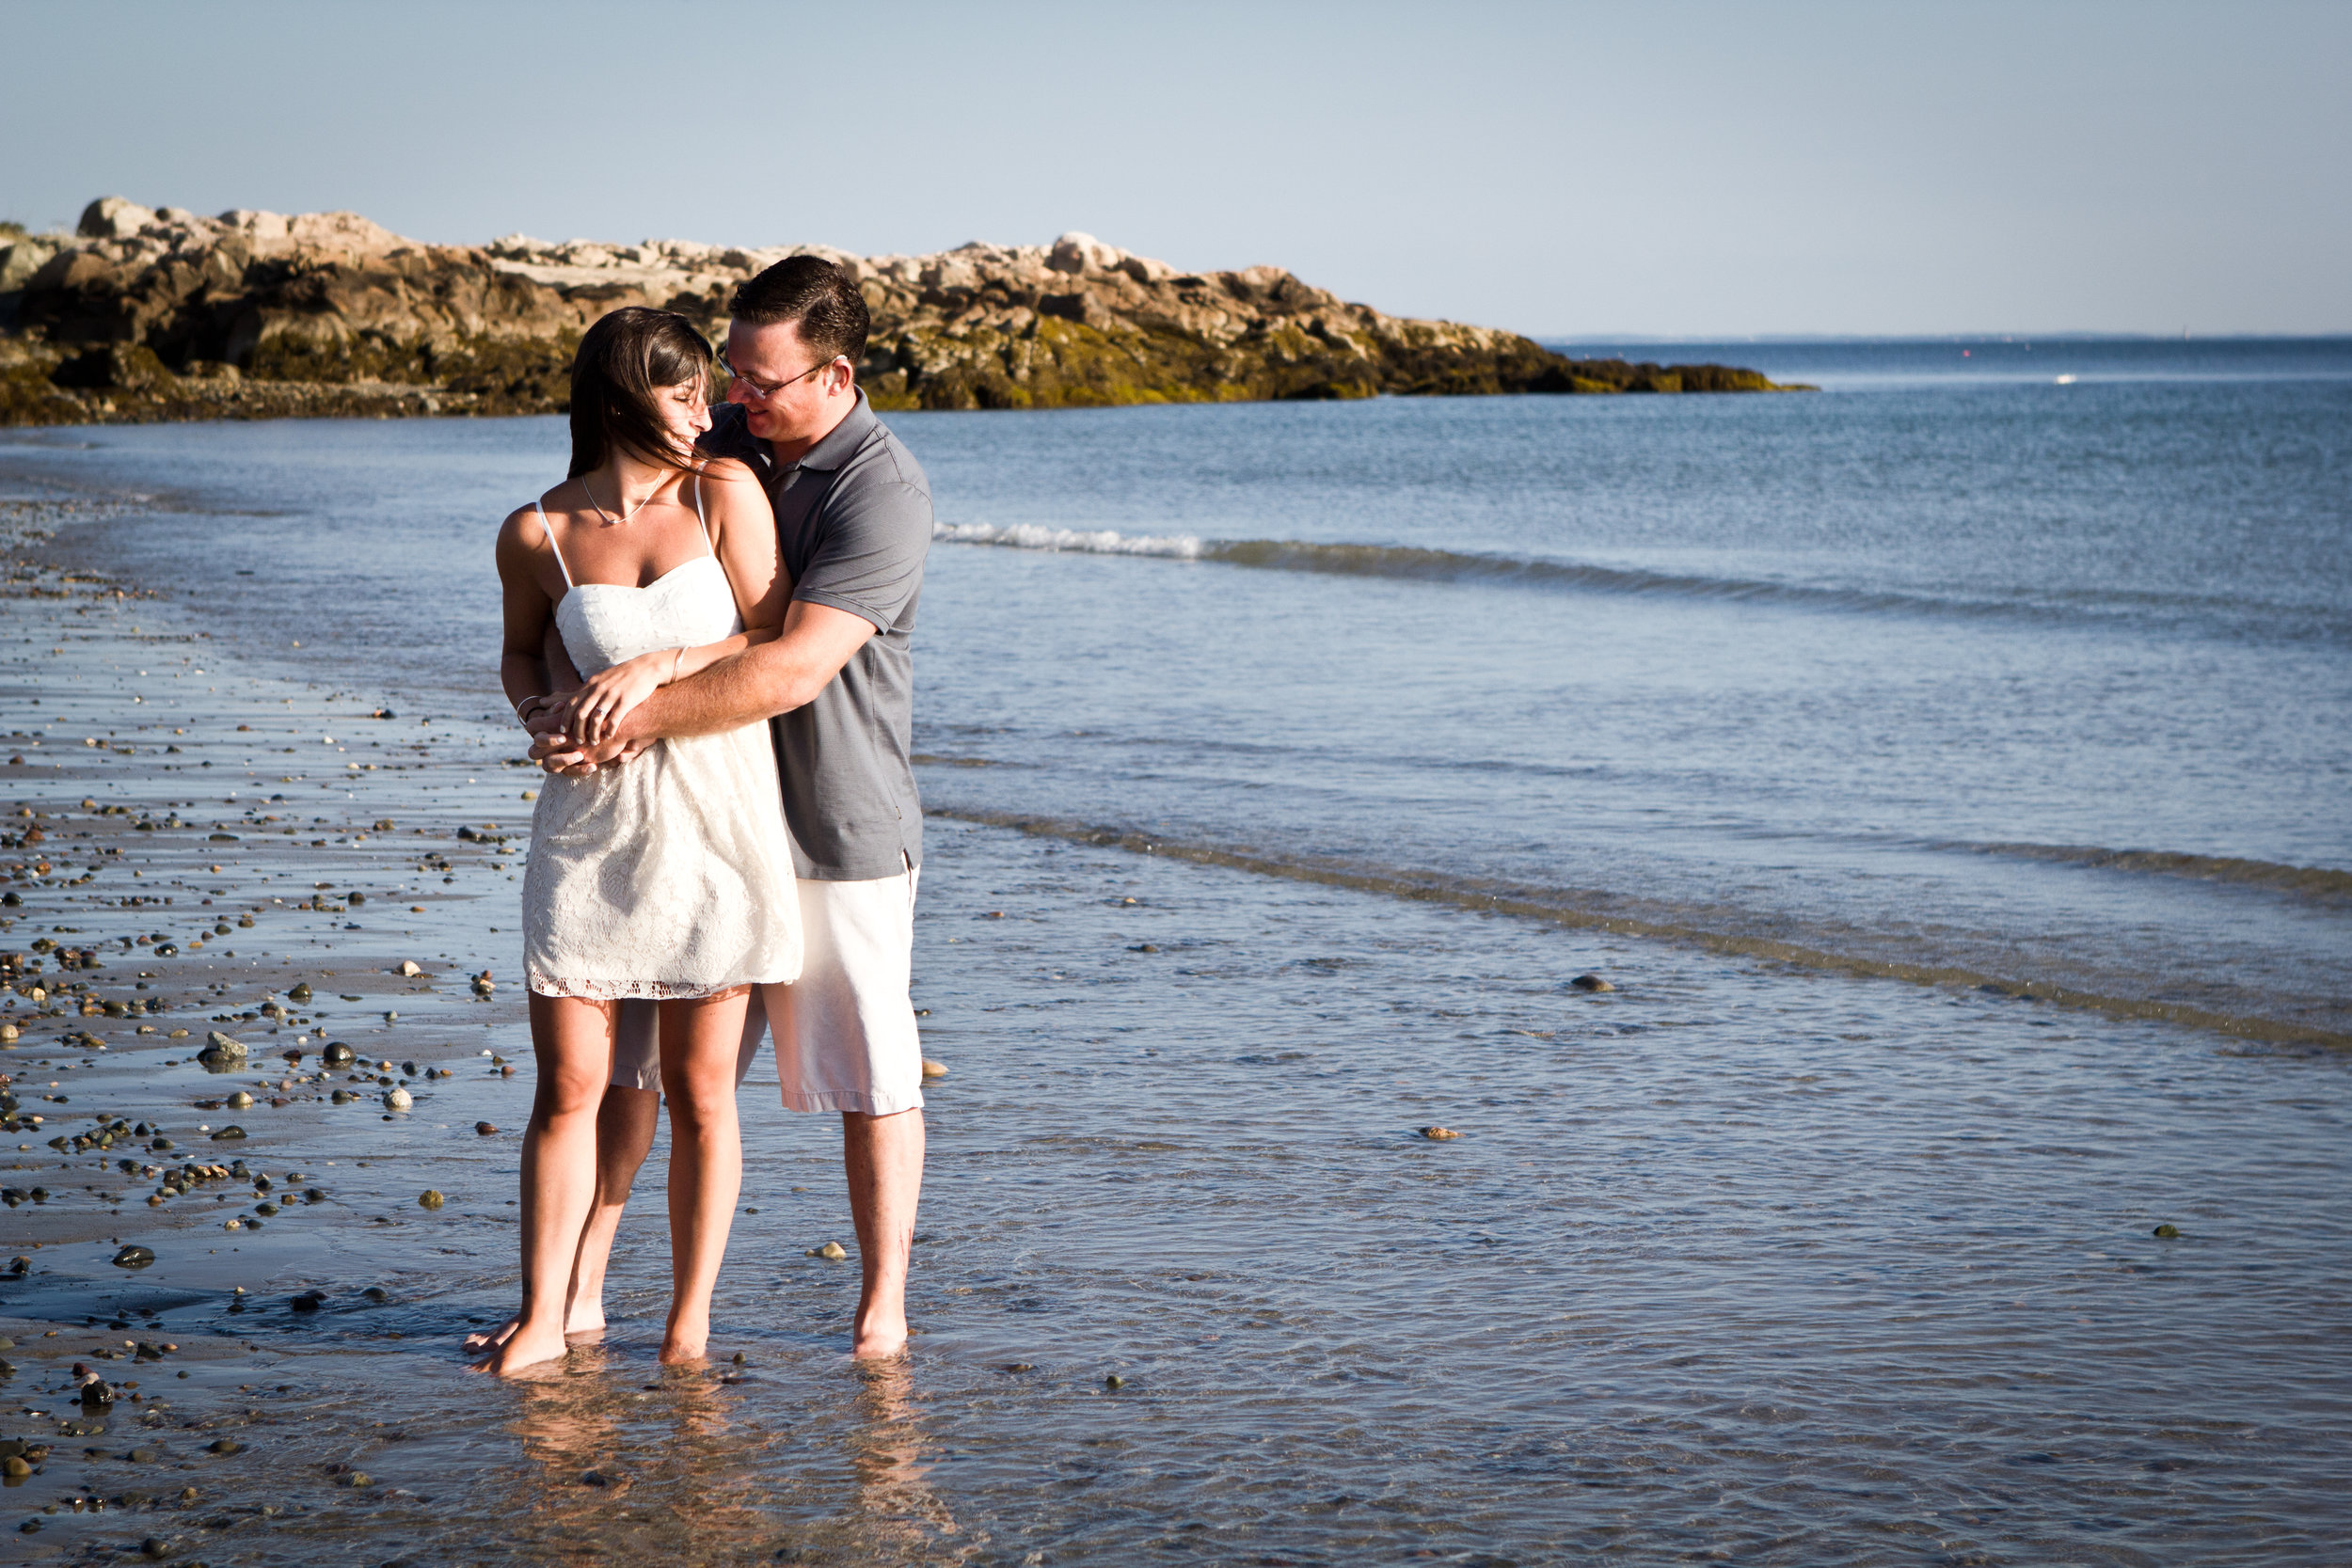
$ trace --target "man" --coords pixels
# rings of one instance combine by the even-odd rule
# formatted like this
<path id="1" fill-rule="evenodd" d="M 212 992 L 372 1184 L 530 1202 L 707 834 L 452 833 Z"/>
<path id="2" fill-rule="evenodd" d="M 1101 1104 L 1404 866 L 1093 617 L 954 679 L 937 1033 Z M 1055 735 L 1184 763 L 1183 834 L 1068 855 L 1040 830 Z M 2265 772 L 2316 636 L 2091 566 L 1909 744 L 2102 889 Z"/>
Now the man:
<path id="1" fill-rule="evenodd" d="M 834 264 L 807 255 L 778 262 L 736 291 L 723 359 L 734 381 L 703 445 L 715 455 L 741 459 L 760 477 L 775 507 L 783 568 L 794 584 L 781 636 L 659 691 L 623 720 L 616 736 L 593 748 L 543 733 L 532 754 L 558 770 L 617 765 L 652 739 L 716 733 L 771 719 L 803 924 L 804 969 L 797 984 L 761 988 L 747 1022 L 746 1059 L 763 1026 L 772 1031 L 785 1105 L 842 1116 L 845 1164 L 864 1276 L 851 1354 L 862 1358 L 896 1354 L 907 1338 L 903 1292 L 925 1152 L 920 1048 L 909 996 L 913 918 L 923 823 L 911 765 L 912 632 L 933 522 L 927 480 L 911 454 L 876 418 L 854 379 L 870 322 L 856 283 Z M 644 1065 L 616 1051 L 614 1085 L 643 1085 Z"/>

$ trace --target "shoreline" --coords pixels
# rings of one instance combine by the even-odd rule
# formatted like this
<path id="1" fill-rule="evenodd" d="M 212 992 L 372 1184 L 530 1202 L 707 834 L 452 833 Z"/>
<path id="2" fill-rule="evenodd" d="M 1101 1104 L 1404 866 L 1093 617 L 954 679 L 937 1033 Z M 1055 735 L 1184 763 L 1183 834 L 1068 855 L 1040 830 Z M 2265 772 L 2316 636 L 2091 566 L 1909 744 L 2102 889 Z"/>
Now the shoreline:
<path id="1" fill-rule="evenodd" d="M 7 1236 L 0 1305 L 10 1399 L 48 1415 L 29 1433 L 21 1416 L 0 1430 L 48 1452 L 1 1505 L 53 1527 L 100 1507 L 268 1518 L 282 1511 L 287 1482 L 199 1435 L 284 1418 L 252 1404 L 253 1382 L 279 1358 L 253 1341 L 253 1314 L 280 1318 L 296 1291 L 326 1286 L 334 1307 L 382 1311 L 390 1339 L 400 1300 L 450 1240 L 492 1253 L 512 1248 L 511 1173 L 530 1100 L 531 1062 L 519 984 L 500 984 L 499 945 L 515 927 L 512 843 L 529 784 L 496 753 L 508 737 L 474 721 L 400 713 L 386 698 L 242 673 L 238 657 L 130 584 L 40 564 L 27 552 L 72 505 L 11 502 L 0 514 L 12 571 L 0 605 L 0 694 L 13 718 L 0 768 L 8 783 L 5 1033 Z M 373 1257 L 379 1303 L 346 1288 L 353 1255 Z M 77 1397 L 76 1362 L 117 1391 L 110 1402 Z M 216 1033 L 243 1042 L 243 1058 L 199 1060 Z M 125 1247 L 147 1248 L 152 1261 L 118 1268 Z M 478 996 L 469 976 L 488 969 L 495 990 Z M 392 1085 L 406 1089 L 412 1109 L 387 1109 Z M 418 1206 L 426 1188 L 446 1193 L 437 1210 Z M 356 1058 L 329 1066 L 330 1043 Z"/>

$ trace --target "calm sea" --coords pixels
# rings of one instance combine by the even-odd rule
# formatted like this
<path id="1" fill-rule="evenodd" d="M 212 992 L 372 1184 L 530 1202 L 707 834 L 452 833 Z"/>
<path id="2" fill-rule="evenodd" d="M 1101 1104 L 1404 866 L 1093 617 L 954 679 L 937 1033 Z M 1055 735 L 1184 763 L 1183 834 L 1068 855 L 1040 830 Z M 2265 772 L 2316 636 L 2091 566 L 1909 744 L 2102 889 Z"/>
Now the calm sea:
<path id="1" fill-rule="evenodd" d="M 1595 350 L 1750 363 L 1823 390 L 1780 397 L 1458 400 L 894 418 L 934 480 L 940 522 L 917 644 L 927 803 L 958 814 L 1137 832 L 1193 850 L 1549 909 L 1812 961 L 2046 988 L 2238 1022 L 2352 1032 L 2352 341 L 2336 341 L 1588 345 Z M 164 502 L 84 542 L 268 646 L 297 641 L 384 679 L 488 701 L 497 607 L 487 553 L 495 518 L 561 473 L 561 420 L 159 426 L 11 437 L 8 466 Z"/>
<path id="2" fill-rule="evenodd" d="M 2345 1538 L 2340 1460 L 2351 1436 L 2345 1055 L 2352 1020 L 2352 342 L 1991 342 L 1591 347 L 1754 365 L 1822 389 L 1795 396 L 1422 401 L 891 418 L 932 474 L 941 523 L 916 640 L 923 784 L 934 819 L 917 958 L 928 1045 L 956 1069 L 934 1100 L 914 1363 L 885 1388 L 838 1366 L 845 1288 L 796 1259 L 841 1206 L 822 1129 L 747 1111 L 753 1183 L 798 1240 L 740 1249 L 721 1286 L 721 1336 L 755 1334 L 784 1374 L 733 1396 L 759 1444 L 709 1444 L 628 1402 L 552 1437 L 466 1382 L 450 1355 L 369 1342 L 371 1394 L 441 1460 L 433 1515 L 372 1545 L 563 1560 L 585 1538 L 658 1555 L 691 1544 L 697 1499 L 723 1495 L 823 1560 L 1573 1560 L 2307 1562 Z M 451 713 L 494 715 L 496 519 L 562 473 L 559 420 L 117 427 L 0 437 L 8 486 L 148 498 L 56 542 L 180 596 L 249 666 Z M 510 1298 L 509 1233 L 485 1228 L 465 1259 L 406 1259 L 402 1329 L 432 1344 Z M 653 1203 L 616 1264 L 615 1390 L 645 1370 L 668 1278 Z M 676 1514 L 673 1536 L 630 1534 L 572 1481 L 616 1452 Z"/>

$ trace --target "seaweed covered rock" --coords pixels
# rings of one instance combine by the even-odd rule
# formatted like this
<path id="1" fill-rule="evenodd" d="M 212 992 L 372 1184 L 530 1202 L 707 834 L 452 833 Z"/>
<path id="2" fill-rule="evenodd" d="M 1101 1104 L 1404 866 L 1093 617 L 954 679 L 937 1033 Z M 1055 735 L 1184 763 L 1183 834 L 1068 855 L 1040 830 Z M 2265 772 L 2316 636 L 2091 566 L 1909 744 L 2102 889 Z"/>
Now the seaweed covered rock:
<path id="1" fill-rule="evenodd" d="M 977 242 L 934 255 L 859 257 L 820 245 L 741 249 L 675 240 L 545 243 L 516 235 L 473 247 L 419 244 L 349 212 L 286 215 L 240 208 L 213 217 L 106 198 L 89 204 L 74 235 L 0 235 L 0 321 L 16 325 L 0 392 L 0 422 L 24 423 L 325 413 L 521 413 L 564 408 L 570 358 L 584 327 L 621 305 L 678 309 L 716 336 L 736 285 L 788 254 L 820 254 L 856 277 L 875 322 L 861 376 L 877 407 L 969 409 L 1518 392 L 1593 393 L 1771 390 L 1753 370 L 1571 359 L 1502 329 L 1391 317 L 1308 284 L 1277 266 L 1189 274 L 1073 231 L 1045 245 L 1004 247 Z"/>

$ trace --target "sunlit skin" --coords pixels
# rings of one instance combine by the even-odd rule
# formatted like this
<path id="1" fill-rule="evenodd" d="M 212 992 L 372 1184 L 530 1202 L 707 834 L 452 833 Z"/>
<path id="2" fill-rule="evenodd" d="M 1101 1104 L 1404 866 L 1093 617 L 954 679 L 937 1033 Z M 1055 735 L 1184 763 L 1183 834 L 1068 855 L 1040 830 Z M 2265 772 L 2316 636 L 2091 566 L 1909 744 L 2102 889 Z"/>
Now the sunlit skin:
<path id="1" fill-rule="evenodd" d="M 795 709 L 813 700 L 877 630 L 870 621 L 829 606 L 794 601 L 785 607 L 782 635 L 652 692 L 593 736 L 566 729 L 551 716 L 533 720 L 533 757 L 552 771 L 571 773 L 623 763 L 656 737 L 721 733 Z M 896 1355 L 905 1345 L 904 1288 L 923 1165 L 926 1128 L 917 1109 L 885 1117 L 844 1112 L 844 1162 L 863 1270 L 863 1291 L 853 1332 L 852 1354 L 864 1358 Z M 748 431 L 769 443 L 780 463 L 797 461 L 834 430 L 857 404 L 854 369 L 845 357 L 822 362 L 802 341 L 797 323 L 756 325 L 737 321 L 729 325 L 725 356 L 739 374 L 726 399 L 744 407 Z M 746 379 L 775 389 L 764 395 L 745 384 Z"/>

